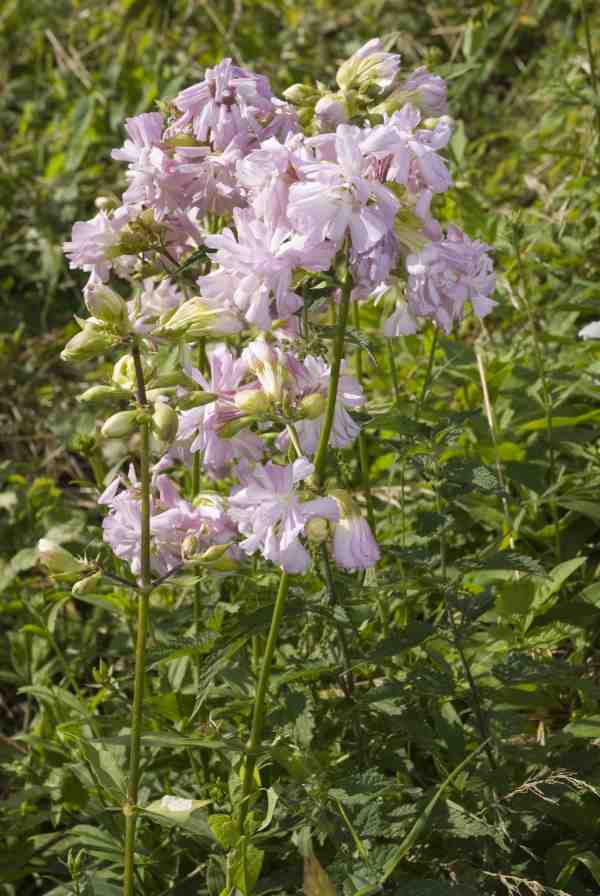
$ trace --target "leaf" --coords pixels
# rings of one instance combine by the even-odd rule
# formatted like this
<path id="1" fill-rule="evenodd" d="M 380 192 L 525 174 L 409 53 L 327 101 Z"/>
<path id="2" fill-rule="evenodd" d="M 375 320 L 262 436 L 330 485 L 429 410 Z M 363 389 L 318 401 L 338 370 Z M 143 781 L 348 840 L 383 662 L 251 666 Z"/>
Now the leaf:
<path id="1" fill-rule="evenodd" d="M 218 843 L 226 850 L 234 847 L 239 838 L 239 830 L 238 826 L 230 816 L 226 814 L 213 814 L 208 817 L 209 827 Z"/>
<path id="2" fill-rule="evenodd" d="M 304 896 L 337 896 L 337 891 L 335 886 L 315 856 L 309 856 L 304 859 L 303 884 Z"/>
<path id="3" fill-rule="evenodd" d="M 563 728 L 564 732 L 578 738 L 582 738 L 595 739 L 600 738 L 600 715 L 593 715 L 574 720 Z"/>
<path id="4" fill-rule="evenodd" d="M 177 826 L 198 836 L 209 840 L 213 839 L 212 832 L 204 808 L 212 802 L 208 800 L 197 800 L 182 798 L 166 795 L 143 808 L 142 812 L 168 827 Z"/>

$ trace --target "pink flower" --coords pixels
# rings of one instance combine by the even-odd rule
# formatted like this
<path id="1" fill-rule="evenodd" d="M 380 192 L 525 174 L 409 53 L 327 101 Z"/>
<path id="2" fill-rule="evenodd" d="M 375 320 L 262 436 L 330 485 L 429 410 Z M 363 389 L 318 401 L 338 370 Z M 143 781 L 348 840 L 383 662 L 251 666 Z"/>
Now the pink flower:
<path id="1" fill-rule="evenodd" d="M 472 241 L 459 229 L 450 224 L 446 238 L 429 244 L 421 251 L 408 257 L 406 262 L 408 274 L 408 303 L 412 315 L 432 318 L 446 333 L 450 332 L 454 321 L 462 320 L 465 302 L 470 301 L 477 316 L 483 317 L 497 304 L 489 297 L 496 285 L 492 262 L 487 252 L 491 248 L 477 240 Z"/>
<path id="2" fill-rule="evenodd" d="M 435 151 L 442 148 L 448 143 L 451 132 L 448 120 L 441 120 L 433 130 L 417 129 L 421 119 L 420 111 L 408 102 L 401 110 L 395 113 L 383 124 L 377 126 L 367 133 L 361 143 L 362 152 L 376 160 L 386 160 L 388 166 L 386 179 L 395 181 L 408 187 L 411 192 L 417 193 L 424 189 L 428 189 L 435 193 L 445 192 L 452 184 L 452 179 L 443 158 Z"/>
<path id="3" fill-rule="evenodd" d="M 217 396 L 215 401 L 181 412 L 178 432 L 174 447 L 177 453 L 186 445 L 192 454 L 199 451 L 202 455 L 202 465 L 210 476 L 217 478 L 223 476 L 232 462 L 239 459 L 258 460 L 263 456 L 265 448 L 262 440 L 248 429 L 244 429 L 227 438 L 221 437 L 220 431 L 224 425 L 243 416 L 233 401 L 248 368 L 244 359 L 236 359 L 224 344 L 219 344 L 209 352 L 210 380 L 206 380 L 196 369 L 191 368 L 187 371 L 204 390 Z M 246 388 L 253 388 L 251 383 Z"/>
<path id="4" fill-rule="evenodd" d="M 415 94 L 415 102 L 427 115 L 436 117 L 446 115 L 448 110 L 447 99 L 447 85 L 443 78 L 432 74 L 424 67 L 419 67 L 400 85 L 399 92 L 407 94 L 407 100 L 411 94 Z"/>
<path id="5" fill-rule="evenodd" d="M 300 458 L 290 465 L 280 466 L 270 461 L 263 466 L 258 464 L 252 468 L 240 465 L 238 469 L 241 485 L 231 495 L 229 501 L 229 514 L 237 524 L 240 532 L 247 537 L 240 543 L 240 548 L 250 555 L 259 549 L 264 557 L 291 573 L 302 573 L 308 569 L 311 558 L 299 538 L 308 520 L 314 517 L 322 517 L 335 522 L 340 516 L 336 502 L 330 498 L 319 498 L 303 502 L 297 493 L 296 485 L 314 472 L 314 467 L 304 458 Z"/>
<path id="6" fill-rule="evenodd" d="M 128 302 L 128 314 L 133 330 L 140 335 L 147 333 L 155 326 L 159 318 L 168 311 L 177 308 L 184 301 L 184 297 L 177 286 L 168 278 L 150 277 L 143 280 L 140 295 Z"/>
<path id="7" fill-rule="evenodd" d="M 340 509 L 340 518 L 334 527 L 333 540 L 333 558 L 338 567 L 350 570 L 365 569 L 375 565 L 380 557 L 380 552 L 367 521 L 362 516 L 348 493 L 340 490 L 333 493 Z"/>
<path id="8" fill-rule="evenodd" d="M 329 238 L 338 248 L 349 232 L 354 253 L 366 252 L 389 232 L 399 205 L 392 193 L 380 183 L 367 177 L 367 163 L 361 148 L 362 133 L 359 128 L 343 124 L 338 126 L 335 136 L 336 162 L 320 161 L 305 164 L 302 169 L 305 181 L 291 185 L 288 215 L 295 228 L 323 240 Z"/>
<path id="9" fill-rule="evenodd" d="M 111 215 L 104 211 L 100 211 L 96 216 L 87 221 L 80 221 L 75 223 L 72 230 L 72 239 L 63 244 L 63 249 L 70 263 L 69 268 L 74 269 L 79 269 L 90 272 L 92 276 L 106 283 L 111 269 L 115 263 L 109 256 L 109 252 L 119 241 L 122 229 L 129 223 L 129 212 L 127 208 L 123 207 L 118 209 Z M 124 259 L 120 258 L 119 262 L 123 263 Z"/>

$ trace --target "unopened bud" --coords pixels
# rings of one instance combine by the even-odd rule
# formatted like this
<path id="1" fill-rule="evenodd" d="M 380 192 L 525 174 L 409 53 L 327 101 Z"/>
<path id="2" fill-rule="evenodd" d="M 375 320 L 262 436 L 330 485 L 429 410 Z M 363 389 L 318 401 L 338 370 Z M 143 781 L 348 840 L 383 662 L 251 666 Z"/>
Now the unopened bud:
<path id="1" fill-rule="evenodd" d="M 113 369 L 112 378 L 113 382 L 126 389 L 132 391 L 137 388 L 137 380 L 134 360 L 132 355 L 128 354 L 121 357 L 115 364 Z M 154 364 L 143 355 L 141 361 L 144 380 L 147 382 L 154 373 Z"/>
<path id="2" fill-rule="evenodd" d="M 324 543 L 329 537 L 331 533 L 331 528 L 328 520 L 320 517 L 313 517 L 306 522 L 304 531 L 309 541 L 318 544 Z"/>
<path id="3" fill-rule="evenodd" d="M 348 107 L 343 98 L 343 94 L 333 94 L 331 93 L 320 98 L 315 107 L 315 116 L 320 129 L 324 131 L 327 130 L 335 130 L 339 124 L 346 123 L 349 119 L 349 112 Z"/>
<path id="4" fill-rule="evenodd" d="M 127 399 L 131 399 L 131 393 L 117 386 L 96 385 L 89 388 L 79 396 L 79 401 L 86 403 L 103 402 L 107 402 L 112 400 Z"/>
<path id="5" fill-rule="evenodd" d="M 299 403 L 299 411 L 302 417 L 312 420 L 317 419 L 324 414 L 326 408 L 327 402 L 326 396 L 319 392 L 315 392 L 305 396 Z"/>
<path id="6" fill-rule="evenodd" d="M 125 302 L 114 290 L 99 282 L 93 281 L 84 288 L 84 297 L 87 308 L 94 317 L 110 325 L 124 330 L 127 323 L 127 307 Z"/>
<path id="7" fill-rule="evenodd" d="M 98 571 L 80 580 L 74 584 L 71 590 L 74 596 L 78 596 L 94 592 L 98 583 L 102 579 L 102 574 Z"/>
<path id="8" fill-rule="evenodd" d="M 234 396 L 233 400 L 236 406 L 242 411 L 247 414 L 258 414 L 263 413 L 269 409 L 270 405 L 269 399 L 261 389 L 239 390 Z"/>
<path id="9" fill-rule="evenodd" d="M 218 433 L 219 437 L 224 439 L 231 438 L 238 434 L 240 431 L 246 428 L 254 421 L 254 417 L 245 415 L 245 416 L 230 420 L 218 429 Z"/>
<path id="10" fill-rule="evenodd" d="M 213 569 L 217 571 L 227 572 L 235 569 L 239 566 L 239 562 L 227 554 L 231 546 L 230 544 L 225 544 L 221 545 L 212 545 L 198 558 L 201 563 L 208 565 Z"/>
<path id="11" fill-rule="evenodd" d="M 91 359 L 104 352 L 116 344 L 120 340 L 115 335 L 108 333 L 97 323 L 91 323 L 87 321 L 80 332 L 71 338 L 61 353 L 60 358 L 66 362 L 79 362 Z"/>
<path id="12" fill-rule="evenodd" d="M 297 83 L 289 87 L 283 91 L 283 97 L 290 103 L 297 106 L 303 106 L 314 103 L 318 95 L 317 91 L 314 86 L 306 85 Z"/>
<path id="13" fill-rule="evenodd" d="M 189 393 L 185 396 L 179 399 L 178 405 L 181 409 L 186 410 L 196 407 L 200 407 L 211 403 L 217 400 L 218 396 L 214 393 L 206 392 L 196 390 Z"/>
<path id="14" fill-rule="evenodd" d="M 159 401 L 155 403 L 152 419 L 153 428 L 160 440 L 170 443 L 176 438 L 179 422 L 177 413 L 171 406 L 163 402 Z"/>
<path id="15" fill-rule="evenodd" d="M 187 561 L 194 559 L 196 557 L 198 549 L 198 540 L 197 536 L 193 534 L 188 534 L 183 540 L 181 544 L 181 554 L 182 560 Z"/>
<path id="16" fill-rule="evenodd" d="M 230 333 L 238 332 L 241 328 L 241 323 L 228 311 L 209 307 L 198 296 L 184 302 L 173 313 L 161 318 L 159 325 L 152 334 L 155 336 L 165 338 L 184 338 L 189 341 L 199 339 L 210 333 L 226 335 Z"/>
<path id="17" fill-rule="evenodd" d="M 108 439 L 117 438 L 123 438 L 129 435 L 135 430 L 138 416 L 138 412 L 134 410 L 117 412 L 106 420 L 101 429 L 101 435 Z"/>
<path id="18" fill-rule="evenodd" d="M 119 205 L 117 198 L 113 196 L 102 195 L 95 198 L 94 204 L 96 208 L 102 211 L 110 211 L 116 209 Z"/>
<path id="19" fill-rule="evenodd" d="M 56 543 L 46 538 L 39 539 L 37 547 L 39 561 L 47 570 L 50 574 L 55 575 L 61 574 L 65 575 L 78 574 L 87 569 L 89 565 L 77 558 L 67 550 Z"/>

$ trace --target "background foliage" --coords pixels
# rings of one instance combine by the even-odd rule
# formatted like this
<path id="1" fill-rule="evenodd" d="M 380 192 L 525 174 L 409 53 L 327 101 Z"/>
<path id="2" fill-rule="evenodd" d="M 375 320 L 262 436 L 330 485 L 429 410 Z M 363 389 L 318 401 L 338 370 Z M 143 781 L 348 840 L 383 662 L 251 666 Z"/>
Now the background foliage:
<path id="1" fill-rule="evenodd" d="M 471 320 L 457 337 L 437 341 L 432 387 L 422 394 L 432 332 L 394 344 L 401 402 L 391 401 L 389 357 L 373 316 L 366 367 L 376 515 L 385 560 L 363 583 L 338 573 L 345 606 L 331 606 L 318 578 L 292 590 L 274 680 L 250 863 L 259 893 L 297 893 L 302 887 L 302 858 L 312 848 L 340 894 L 378 885 L 391 867 L 384 892 L 415 896 L 479 893 L 597 893 L 600 886 L 600 742 L 599 427 L 597 347 L 577 340 L 579 326 L 600 315 L 600 101 L 593 58 L 600 69 L 600 13 L 576 0 L 470 3 L 363 0 L 357 3 L 245 0 L 215 3 L 175 0 L 7 0 L 0 10 L 0 331 L 1 376 L 0 617 L 2 716 L 0 723 L 0 811 L 6 844 L 0 853 L 0 894 L 118 894 L 133 608 L 129 592 L 117 588 L 77 599 L 44 578 L 35 565 L 35 541 L 45 534 L 79 552 L 100 547 L 96 489 L 112 460 L 105 447 L 88 435 L 95 419 L 74 400 L 82 385 L 57 358 L 80 304 L 81 278 L 68 270 L 60 250 L 74 220 L 92 216 L 95 195 L 119 184 L 120 167 L 110 162 L 110 148 L 121 143 L 122 121 L 198 78 L 205 66 L 228 54 L 270 76 L 276 91 L 297 80 L 330 80 L 339 61 L 373 35 L 398 32 L 397 45 L 409 65 L 423 59 L 451 79 L 451 110 L 458 123 L 451 147 L 457 184 L 439 211 L 496 248 L 499 306 L 482 328 Z M 275 577 L 263 572 L 241 581 L 204 579 L 202 626 L 193 620 L 189 592 L 164 587 L 154 599 L 140 834 L 144 894 L 219 894 L 223 887 L 230 814 L 240 790 L 235 771 L 246 739 L 260 653 L 274 597 Z M 331 892 L 331 884 L 309 863 L 304 885 L 308 896 Z M 196 800 L 190 813 L 166 813 L 159 801 L 165 793 Z M 345 633 L 353 663 L 353 690 L 341 676 L 340 631 Z M 341 455 L 339 469 L 350 485 L 356 482 L 355 459 Z M 449 781 L 450 774 L 483 742 L 485 748 Z"/>

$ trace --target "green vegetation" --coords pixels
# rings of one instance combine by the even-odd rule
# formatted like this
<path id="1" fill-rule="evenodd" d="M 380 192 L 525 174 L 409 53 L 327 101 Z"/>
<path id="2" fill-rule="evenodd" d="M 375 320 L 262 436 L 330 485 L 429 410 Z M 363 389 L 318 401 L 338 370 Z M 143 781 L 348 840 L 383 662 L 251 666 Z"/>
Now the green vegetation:
<path id="1" fill-rule="evenodd" d="M 227 54 L 268 75 L 276 92 L 295 81 L 331 80 L 339 63 L 371 36 L 398 33 L 396 46 L 413 68 L 421 59 L 449 79 L 451 115 L 458 121 L 450 155 L 457 184 L 436 210 L 495 248 L 498 306 L 482 324 L 471 317 L 451 339 L 431 331 L 397 340 L 390 356 L 371 305 L 361 321 L 369 352 L 362 351 L 372 446 L 371 485 L 383 563 L 363 578 L 334 573 L 344 606 L 332 606 L 317 575 L 290 584 L 271 677 L 265 734 L 257 762 L 262 790 L 250 813 L 250 835 L 237 841 L 231 818 L 241 799 L 240 772 L 277 584 L 273 570 L 240 579 L 200 579 L 200 616 L 194 616 L 194 577 L 186 587 L 161 586 L 152 599 L 138 839 L 139 894 L 226 894 L 226 880 L 241 893 L 388 894 L 400 896 L 594 894 L 600 889 L 600 552 L 599 343 L 578 340 L 578 329 L 600 316 L 600 13 L 589 0 L 478 3 L 359 0 L 355 3 L 260 0 L 5 0 L 0 12 L 0 347 L 2 443 L 0 449 L 0 821 L 0 895 L 115 896 L 120 893 L 136 599 L 121 585 L 74 597 L 37 567 L 35 544 L 44 535 L 79 553 L 103 554 L 97 489 L 122 455 L 93 432 L 96 414 L 75 397 L 99 377 L 93 362 L 75 370 L 58 359 L 81 305 L 82 275 L 69 271 L 60 248 L 75 221 L 91 217 L 98 189 L 123 188 L 122 171 L 109 154 L 122 140 L 122 122 L 197 79 L 205 67 Z M 340 473 L 351 487 L 359 481 L 357 457 L 340 451 Z M 341 630 L 352 662 L 352 688 L 339 652 Z M 183 811 L 161 801 L 166 794 L 194 801 Z M 388 394 L 393 362 L 399 396 Z"/>

